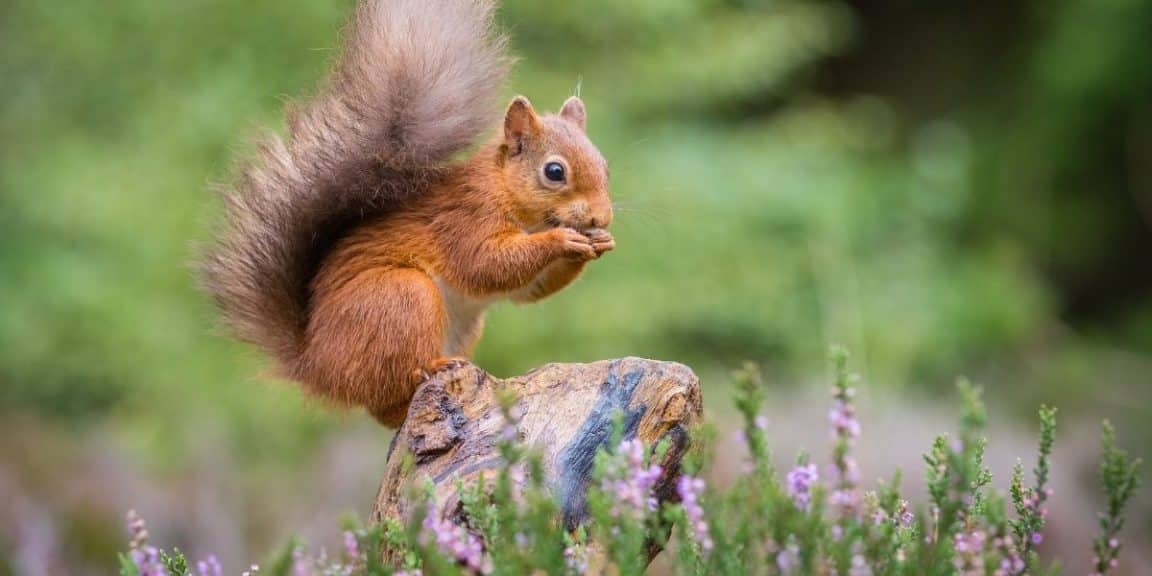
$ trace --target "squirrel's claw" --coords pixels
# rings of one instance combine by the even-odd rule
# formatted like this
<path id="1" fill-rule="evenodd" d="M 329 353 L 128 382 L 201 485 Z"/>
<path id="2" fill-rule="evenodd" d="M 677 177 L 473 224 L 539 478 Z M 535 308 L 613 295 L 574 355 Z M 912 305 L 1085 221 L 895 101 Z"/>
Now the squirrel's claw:
<path id="1" fill-rule="evenodd" d="M 462 357 L 443 357 L 434 360 L 426 366 L 417 369 L 413 371 L 412 376 L 414 381 L 421 383 L 430 379 L 441 373 L 456 369 L 469 363 L 469 359 Z"/>
<path id="2" fill-rule="evenodd" d="M 562 229 L 563 253 L 567 258 L 578 261 L 585 261 L 595 259 L 598 255 L 594 247 L 591 239 L 581 232 L 568 228 Z"/>
<path id="3" fill-rule="evenodd" d="M 615 242 L 613 236 L 606 229 L 598 228 L 594 228 L 583 232 L 585 236 L 591 240 L 593 249 L 595 250 L 597 257 L 615 248 Z"/>

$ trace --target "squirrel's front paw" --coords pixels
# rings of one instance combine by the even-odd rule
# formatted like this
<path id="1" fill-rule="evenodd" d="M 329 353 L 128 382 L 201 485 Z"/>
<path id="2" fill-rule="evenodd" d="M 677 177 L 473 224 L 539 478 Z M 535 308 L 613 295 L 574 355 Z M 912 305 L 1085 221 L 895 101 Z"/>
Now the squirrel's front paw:
<path id="1" fill-rule="evenodd" d="M 591 239 L 587 236 L 571 228 L 561 228 L 556 230 L 558 238 L 561 243 L 561 252 L 564 257 L 572 260 L 581 261 L 585 261 L 595 259 L 598 255 Z"/>
<path id="2" fill-rule="evenodd" d="M 591 228 L 583 231 L 583 234 L 591 241 L 597 257 L 615 248 L 615 242 L 613 236 L 606 229 L 600 228 Z"/>

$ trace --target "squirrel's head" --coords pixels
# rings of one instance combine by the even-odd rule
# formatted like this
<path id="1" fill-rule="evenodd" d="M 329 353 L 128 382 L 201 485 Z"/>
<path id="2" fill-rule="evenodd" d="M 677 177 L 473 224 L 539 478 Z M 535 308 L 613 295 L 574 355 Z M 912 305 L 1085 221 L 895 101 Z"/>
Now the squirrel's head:
<path id="1" fill-rule="evenodd" d="M 608 187 L 608 170 L 606 161 L 585 134 L 586 109 L 579 97 L 571 97 L 564 104 L 558 114 L 537 115 L 529 101 L 521 95 L 512 101 L 506 113 L 498 160 L 503 176 L 505 188 L 521 222 L 527 230 L 563 226 L 577 229 L 606 228 L 611 222 L 613 213 Z"/>

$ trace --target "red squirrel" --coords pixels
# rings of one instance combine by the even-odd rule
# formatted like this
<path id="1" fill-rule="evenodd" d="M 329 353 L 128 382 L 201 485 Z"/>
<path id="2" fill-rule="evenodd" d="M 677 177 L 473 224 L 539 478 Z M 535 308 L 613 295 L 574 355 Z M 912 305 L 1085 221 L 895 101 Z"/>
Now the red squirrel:
<path id="1" fill-rule="evenodd" d="M 343 49 L 327 81 L 311 101 L 287 109 L 287 136 L 266 135 L 253 159 L 242 165 L 235 183 L 222 191 L 227 216 L 201 262 L 203 281 L 236 336 L 269 352 L 283 376 L 300 382 L 307 391 L 339 405 L 363 407 L 386 427 L 400 426 L 417 385 L 425 378 L 471 354 L 482 332 L 485 308 L 497 300 L 532 302 L 551 295 L 576 279 L 588 263 L 615 247 L 608 229 L 613 217 L 607 163 L 585 133 L 587 112 L 579 97 L 568 98 L 557 114 L 538 114 L 522 95 L 509 104 L 497 135 L 460 160 L 453 157 L 473 146 L 496 120 L 497 94 L 511 65 L 505 37 L 495 31 L 492 2 L 476 0 L 360 0 L 345 35 Z"/>

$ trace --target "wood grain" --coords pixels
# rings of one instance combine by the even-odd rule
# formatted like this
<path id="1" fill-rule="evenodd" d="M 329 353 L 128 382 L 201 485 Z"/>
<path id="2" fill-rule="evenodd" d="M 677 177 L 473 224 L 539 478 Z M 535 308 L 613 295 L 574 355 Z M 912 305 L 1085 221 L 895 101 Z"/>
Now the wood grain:
<path id="1" fill-rule="evenodd" d="M 690 431 L 703 410 L 698 379 L 690 369 L 681 364 L 630 357 L 584 364 L 549 364 L 522 376 L 500 380 L 469 362 L 438 373 L 420 386 L 412 401 L 407 418 L 395 435 L 373 513 L 373 521 L 407 518 L 410 504 L 406 496 L 413 481 L 433 480 L 439 517 L 461 521 L 457 479 L 467 484 L 494 478 L 503 465 L 496 446 L 507 425 L 498 404 L 498 391 L 510 390 L 518 397 L 517 410 L 521 417 L 516 427 L 517 439 L 542 454 L 548 483 L 560 501 L 565 526 L 570 530 L 587 521 L 585 491 L 596 453 L 611 440 L 615 417 L 622 415 L 624 439 L 638 438 L 650 449 L 662 441 L 669 445 L 661 463 L 665 472 L 653 491 L 660 502 L 676 501 L 675 482 L 680 473 L 680 461 L 689 447 Z M 662 543 L 652 543 L 650 557 L 658 552 Z M 385 550 L 387 560 L 393 551 Z"/>

